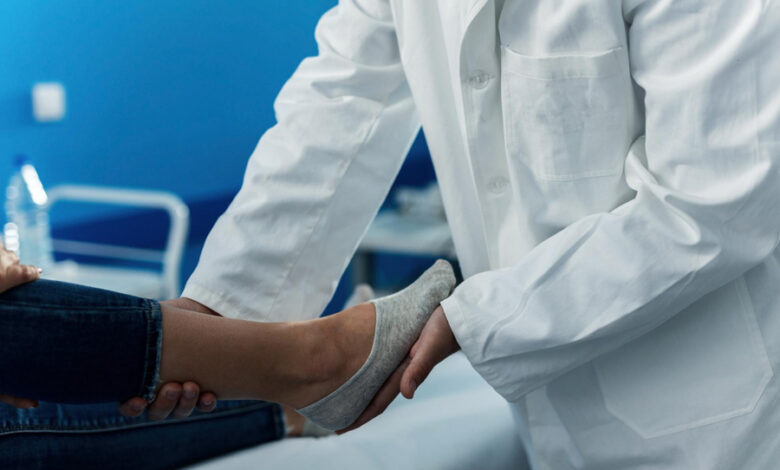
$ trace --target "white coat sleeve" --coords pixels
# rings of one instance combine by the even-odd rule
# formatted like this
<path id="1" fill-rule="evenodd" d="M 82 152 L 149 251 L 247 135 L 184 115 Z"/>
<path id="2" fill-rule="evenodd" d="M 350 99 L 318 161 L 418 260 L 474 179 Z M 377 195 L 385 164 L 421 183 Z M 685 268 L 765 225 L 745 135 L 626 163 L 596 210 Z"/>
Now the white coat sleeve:
<path id="1" fill-rule="evenodd" d="M 626 161 L 625 176 L 636 197 L 608 213 L 599 213 L 581 219 L 540 244 L 510 269 L 484 272 L 467 279 L 442 305 L 459 343 L 476 370 L 506 399 L 514 401 L 565 373 L 648 332 L 706 294 L 735 279 L 767 258 L 778 246 L 780 230 L 780 64 L 776 51 L 780 42 L 780 7 L 771 0 L 691 0 L 700 7 L 687 13 L 679 9 L 680 2 L 636 0 L 628 9 L 630 54 L 633 77 L 646 93 L 646 136 L 636 142 Z"/>
<path id="2" fill-rule="evenodd" d="M 281 321 L 317 317 L 325 307 L 360 240 L 385 197 L 420 125 L 400 62 L 399 48 L 387 0 L 342 0 L 320 19 L 315 34 L 319 50 L 318 56 L 305 59 L 281 91 L 275 103 L 277 124 L 263 135 L 247 166 L 242 188 L 208 236 L 195 271 L 182 293 L 228 317 Z"/>

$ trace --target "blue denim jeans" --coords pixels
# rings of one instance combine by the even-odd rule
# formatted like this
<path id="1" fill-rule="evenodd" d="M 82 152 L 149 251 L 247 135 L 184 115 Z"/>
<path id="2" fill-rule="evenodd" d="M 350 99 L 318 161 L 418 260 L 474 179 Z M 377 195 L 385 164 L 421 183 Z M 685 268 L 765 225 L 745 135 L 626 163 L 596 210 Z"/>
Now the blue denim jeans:
<path id="1" fill-rule="evenodd" d="M 275 404 L 245 401 L 221 402 L 213 413 L 196 413 L 190 418 L 151 422 L 146 417 L 128 418 L 118 414 L 117 403 L 134 396 L 152 397 L 158 378 L 162 333 L 160 306 L 157 302 L 102 290 L 51 281 L 41 280 L 0 294 L 0 393 L 43 400 L 37 409 L 21 410 L 0 403 L 0 468 L 174 468 L 242 448 L 283 437 L 284 425 L 280 408 Z"/>

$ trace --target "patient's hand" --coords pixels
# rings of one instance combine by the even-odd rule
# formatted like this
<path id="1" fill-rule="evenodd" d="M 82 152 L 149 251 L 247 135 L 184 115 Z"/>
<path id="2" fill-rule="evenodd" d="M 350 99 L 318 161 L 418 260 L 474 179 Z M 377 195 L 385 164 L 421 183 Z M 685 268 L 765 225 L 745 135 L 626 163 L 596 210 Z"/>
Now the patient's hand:
<path id="1" fill-rule="evenodd" d="M 0 241 L 0 293 L 23 284 L 36 280 L 40 277 L 40 272 L 36 267 L 27 265 L 21 265 L 18 256 L 13 252 L 6 250 Z M 0 402 L 22 409 L 38 407 L 38 402 L 34 400 L 19 398 L 8 395 L 0 394 Z"/>
<path id="2" fill-rule="evenodd" d="M 6 250 L 0 241 L 0 293 L 26 283 L 36 280 L 40 277 L 40 272 L 36 267 L 27 265 L 21 265 L 16 253 Z"/>

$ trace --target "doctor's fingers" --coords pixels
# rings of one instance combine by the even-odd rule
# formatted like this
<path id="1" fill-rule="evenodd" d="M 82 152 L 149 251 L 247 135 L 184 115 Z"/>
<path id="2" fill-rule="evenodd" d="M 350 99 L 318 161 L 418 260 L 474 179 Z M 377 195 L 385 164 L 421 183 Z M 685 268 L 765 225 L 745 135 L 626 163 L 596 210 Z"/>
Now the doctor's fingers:
<path id="1" fill-rule="evenodd" d="M 155 403 L 154 408 L 150 409 L 150 419 L 156 420 L 163 419 L 175 410 L 174 417 L 187 417 L 192 411 L 193 405 L 183 399 L 177 403 L 173 403 L 173 400 L 164 396 L 160 396 Z M 149 403 L 141 397 L 134 397 L 119 405 L 119 412 L 123 415 L 129 417 L 137 417 L 142 415 L 145 410 L 149 407 Z M 202 412 L 210 412 L 215 409 L 217 402 L 216 396 L 210 392 L 204 392 L 196 401 L 197 409 Z M 166 384 L 159 393 L 167 393 L 175 389 L 178 384 Z M 195 390 L 200 390 L 196 383 L 185 383 L 183 387 L 189 387 L 188 384 L 195 384 Z"/>
<path id="2" fill-rule="evenodd" d="M 182 392 L 181 397 L 177 405 L 172 414 L 173 417 L 178 418 L 185 418 L 191 415 L 197 404 L 200 393 L 199 385 L 193 382 L 186 382 L 182 384 Z"/>
<path id="3" fill-rule="evenodd" d="M 337 432 L 337 434 L 342 434 L 358 428 L 375 418 L 384 412 L 389 405 L 400 394 L 400 383 L 406 369 L 409 366 L 411 358 L 407 357 L 397 368 L 386 381 L 376 394 L 367 407 L 353 424 L 346 428 Z"/>
<path id="4" fill-rule="evenodd" d="M 17 408 L 24 409 L 37 408 L 39 405 L 38 401 L 29 399 L 20 398 L 8 395 L 0 394 L 0 402 L 10 405 Z"/>
<path id="5" fill-rule="evenodd" d="M 167 383 L 161 387 L 154 402 L 149 405 L 148 411 L 148 415 L 151 420 L 162 420 L 171 415 L 175 418 L 185 418 L 189 416 L 197 405 L 199 411 L 208 412 L 212 411 L 216 405 L 216 398 L 212 393 L 208 392 L 199 400 L 200 394 L 200 389 L 199 385 L 193 382 L 185 382 L 184 384 L 174 383 Z M 209 406 L 205 403 L 211 403 Z"/>
<path id="6" fill-rule="evenodd" d="M 210 413 L 214 410 L 217 404 L 217 399 L 215 394 L 211 392 L 203 392 L 200 397 L 197 404 L 197 409 L 202 412 Z"/>
<path id="7" fill-rule="evenodd" d="M 120 413 L 124 416 L 133 418 L 142 415 L 148 405 L 147 401 L 140 397 L 134 397 L 120 404 L 118 408 Z"/>
<path id="8" fill-rule="evenodd" d="M 411 349 L 410 353 L 411 361 L 403 376 L 400 387 L 404 397 L 411 399 L 419 386 L 427 377 L 436 365 L 455 352 L 460 349 L 447 319 L 440 305 L 433 313 L 423 329 L 418 339 Z"/>
<path id="9" fill-rule="evenodd" d="M 150 420 L 156 421 L 166 419 L 173 411 L 178 403 L 182 393 L 182 385 L 178 383 L 166 383 L 159 390 L 156 398 L 149 406 L 147 410 L 147 414 Z"/>

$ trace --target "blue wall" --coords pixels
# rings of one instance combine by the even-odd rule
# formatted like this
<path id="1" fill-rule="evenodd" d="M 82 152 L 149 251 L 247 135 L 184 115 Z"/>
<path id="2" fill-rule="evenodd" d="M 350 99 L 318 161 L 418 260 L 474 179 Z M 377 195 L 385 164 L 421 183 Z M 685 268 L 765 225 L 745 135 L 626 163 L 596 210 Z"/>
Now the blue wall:
<path id="1" fill-rule="evenodd" d="M 263 131 L 274 123 L 272 103 L 276 93 L 303 57 L 317 53 L 313 33 L 316 21 L 336 0 L 136 0 L 121 2 L 97 0 L 1 0 L 0 5 L 0 188 L 7 182 L 12 154 L 22 152 L 30 155 L 46 185 L 71 182 L 171 190 L 190 200 L 232 193 L 239 187 L 247 159 Z M 60 81 L 66 86 L 68 103 L 67 116 L 60 124 L 38 124 L 31 119 L 30 88 L 38 81 Z"/>
<path id="2" fill-rule="evenodd" d="M 201 243 L 209 229 L 240 186 L 246 162 L 262 133 L 275 123 L 272 104 L 279 89 L 303 57 L 317 53 L 313 32 L 318 18 L 337 0 L 132 0 L 119 2 L 100 0 L 0 0 L 0 189 L 6 185 L 13 155 L 22 152 L 31 156 L 45 185 L 77 183 L 170 190 L 182 196 L 191 208 L 190 247 L 184 260 L 182 276 L 185 280 L 196 263 Z M 55 237 L 121 243 L 144 247 L 161 247 L 166 223 L 160 213 L 87 211 L 80 207 L 73 210 L 54 210 Z M 39 124 L 32 119 L 30 91 L 35 82 L 56 81 L 64 84 L 68 96 L 67 116 L 61 123 Z M 421 186 L 435 178 L 423 137 L 418 138 L 395 184 Z M 375 270 L 393 273 L 394 280 L 380 279 L 401 285 L 416 275 L 387 269 L 395 265 L 426 267 L 430 260 L 391 259 L 377 260 Z M 350 288 L 343 281 L 328 312 L 340 307 Z M 150 225 L 159 230 L 137 230 Z"/>

